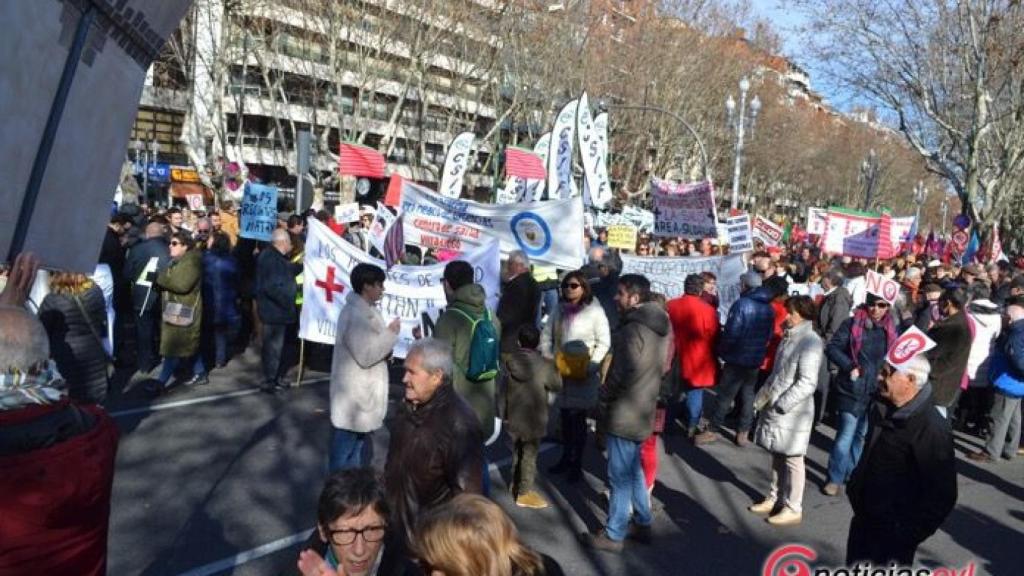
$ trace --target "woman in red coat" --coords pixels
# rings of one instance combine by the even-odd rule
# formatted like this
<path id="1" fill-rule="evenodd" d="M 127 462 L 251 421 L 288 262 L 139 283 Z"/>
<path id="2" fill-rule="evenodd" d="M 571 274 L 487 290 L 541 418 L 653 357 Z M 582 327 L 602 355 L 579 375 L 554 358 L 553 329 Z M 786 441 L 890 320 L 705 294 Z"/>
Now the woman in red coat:
<path id="1" fill-rule="evenodd" d="M 715 349 L 719 331 L 718 312 L 701 298 L 705 281 L 700 274 L 692 274 L 686 277 L 684 285 L 684 295 L 669 302 L 667 307 L 673 331 L 675 345 L 680 364 L 680 375 L 686 395 L 685 404 L 687 419 L 688 434 L 691 438 L 696 432 L 701 414 L 704 389 L 715 385 L 718 366 Z"/>

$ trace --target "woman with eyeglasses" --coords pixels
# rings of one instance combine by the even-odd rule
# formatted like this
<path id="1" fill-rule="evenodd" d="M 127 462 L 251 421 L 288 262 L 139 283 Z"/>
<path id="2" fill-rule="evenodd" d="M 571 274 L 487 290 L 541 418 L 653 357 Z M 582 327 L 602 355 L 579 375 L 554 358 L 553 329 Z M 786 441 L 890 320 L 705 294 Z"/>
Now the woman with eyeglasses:
<path id="1" fill-rule="evenodd" d="M 395 534 L 389 522 L 390 509 L 386 500 L 382 483 L 373 469 L 365 467 L 340 470 L 328 478 L 320 494 L 317 512 L 317 527 L 298 559 L 297 566 L 302 576 L 398 576 L 419 574 L 408 554 L 402 538 Z"/>
<path id="2" fill-rule="evenodd" d="M 186 386 L 209 384 L 199 345 L 201 333 L 202 303 L 202 263 L 200 251 L 194 249 L 188 233 L 184 231 L 173 232 L 169 245 L 171 262 L 156 278 L 155 286 L 162 291 L 163 316 L 161 326 L 160 354 L 164 357 L 158 381 L 148 388 L 149 394 L 158 395 L 165 391 L 181 361 L 192 360 L 192 377 L 185 382 Z"/>
<path id="3" fill-rule="evenodd" d="M 867 413 L 878 385 L 878 376 L 890 345 L 894 342 L 898 335 L 889 302 L 869 293 L 864 304 L 854 310 L 853 317 L 844 321 L 826 346 L 826 356 L 837 367 L 839 372 L 834 384 L 834 395 L 836 399 L 837 427 L 835 440 L 829 458 L 827 483 L 822 491 L 827 495 L 836 497 L 859 461 L 864 444 L 867 427 Z"/>
<path id="4" fill-rule="evenodd" d="M 568 472 L 570 483 L 582 480 L 582 459 L 587 433 L 586 414 L 597 405 L 601 363 L 609 351 L 611 340 L 608 318 L 599 302 L 595 301 L 591 288 L 582 271 L 574 271 L 565 275 L 561 283 L 561 298 L 549 321 L 545 324 L 541 340 L 541 350 L 545 357 L 554 359 L 563 381 L 563 388 L 558 398 L 560 409 L 563 448 L 561 460 L 548 471 L 555 473 Z"/>

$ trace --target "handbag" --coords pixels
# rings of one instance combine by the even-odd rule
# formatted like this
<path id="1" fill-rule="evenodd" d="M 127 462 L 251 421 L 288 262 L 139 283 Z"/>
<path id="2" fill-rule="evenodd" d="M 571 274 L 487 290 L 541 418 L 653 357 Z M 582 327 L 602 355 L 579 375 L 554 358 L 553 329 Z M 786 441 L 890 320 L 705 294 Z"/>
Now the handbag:
<path id="1" fill-rule="evenodd" d="M 164 323 L 178 327 L 189 327 L 195 322 L 195 308 L 197 307 L 200 296 L 197 291 L 195 302 L 190 306 L 184 303 L 173 301 L 169 299 L 164 304 L 162 312 L 162 319 Z"/>
<path id="2" fill-rule="evenodd" d="M 591 358 L 589 348 L 579 340 L 562 345 L 562 331 L 561 316 L 554 326 L 555 334 L 555 366 L 561 376 L 565 379 L 581 381 L 588 379 L 588 371 Z"/>

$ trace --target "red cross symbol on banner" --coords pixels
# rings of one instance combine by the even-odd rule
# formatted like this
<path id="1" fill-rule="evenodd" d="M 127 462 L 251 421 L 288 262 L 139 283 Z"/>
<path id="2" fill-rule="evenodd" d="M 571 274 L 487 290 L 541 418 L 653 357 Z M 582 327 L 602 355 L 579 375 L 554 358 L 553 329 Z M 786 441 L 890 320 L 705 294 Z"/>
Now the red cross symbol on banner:
<path id="1" fill-rule="evenodd" d="M 343 293 L 345 289 L 344 284 L 335 284 L 335 267 L 328 266 L 326 280 L 315 280 L 315 286 L 318 287 L 323 288 L 325 292 L 326 300 L 329 303 L 333 302 L 333 292 Z"/>

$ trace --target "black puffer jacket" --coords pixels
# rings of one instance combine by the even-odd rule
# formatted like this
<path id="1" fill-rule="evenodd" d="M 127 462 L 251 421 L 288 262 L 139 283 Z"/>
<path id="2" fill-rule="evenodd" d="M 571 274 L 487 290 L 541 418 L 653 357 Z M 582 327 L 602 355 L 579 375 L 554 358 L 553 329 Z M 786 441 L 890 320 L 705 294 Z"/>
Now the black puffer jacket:
<path id="1" fill-rule="evenodd" d="M 38 315 L 48 334 L 51 354 L 68 386 L 69 395 L 73 400 L 83 403 L 101 403 L 106 399 L 108 385 L 107 376 L 107 355 L 97 337 L 103 337 L 106 333 L 106 320 L 105 303 L 102 290 L 94 285 L 78 296 L 81 306 L 75 303 L 75 296 L 53 293 L 48 294 L 41 303 Z"/>
<path id="2" fill-rule="evenodd" d="M 608 411 L 608 433 L 641 443 L 652 433 L 656 403 L 659 395 L 671 327 L 668 315 L 661 305 L 654 303 L 645 303 L 620 315 L 620 328 L 612 337 L 612 360 L 602 397 Z"/>
<path id="3" fill-rule="evenodd" d="M 482 493 L 483 453 L 483 439 L 480 423 L 474 411 L 456 392 L 450 384 L 443 384 L 430 400 L 418 406 L 403 402 L 395 419 L 390 426 L 391 435 L 384 477 L 385 487 L 397 530 L 404 533 L 408 542 L 412 541 L 416 520 L 421 511 L 433 508 L 448 501 L 461 492 Z"/>

